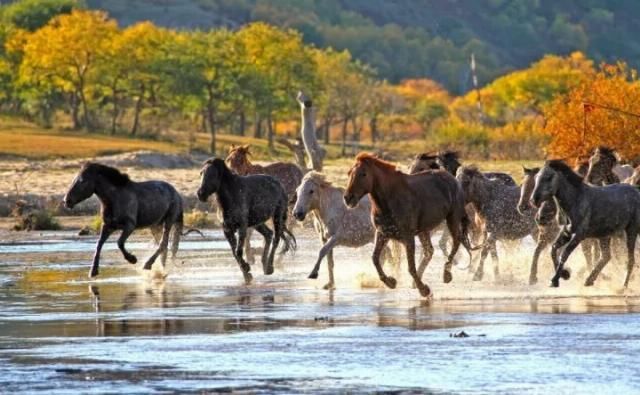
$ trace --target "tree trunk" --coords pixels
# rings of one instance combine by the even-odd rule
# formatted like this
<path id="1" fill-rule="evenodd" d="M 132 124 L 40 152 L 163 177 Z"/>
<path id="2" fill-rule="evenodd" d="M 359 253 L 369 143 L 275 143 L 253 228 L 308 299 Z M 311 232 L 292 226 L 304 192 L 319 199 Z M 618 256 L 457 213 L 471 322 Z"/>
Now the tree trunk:
<path id="1" fill-rule="evenodd" d="M 295 144 L 291 143 L 291 142 L 284 138 L 279 138 L 275 141 L 290 149 L 294 155 L 296 163 L 301 170 L 306 173 L 308 169 L 307 168 L 305 158 L 305 148 L 303 143 L 301 139 L 297 139 Z"/>
<path id="2" fill-rule="evenodd" d="M 274 124 L 271 111 L 269 111 L 267 118 L 267 128 L 268 136 L 267 134 L 268 142 L 268 146 L 270 151 L 272 151 L 274 147 L 273 141 L 275 132 L 274 128 Z"/>
<path id="3" fill-rule="evenodd" d="M 78 87 L 79 96 L 82 108 L 83 114 L 83 125 L 86 131 L 91 131 L 90 115 L 89 117 L 88 105 L 84 91 L 84 79 L 81 77 Z"/>
<path id="4" fill-rule="evenodd" d="M 256 111 L 255 115 L 254 126 L 254 133 L 253 137 L 256 138 L 261 138 L 262 136 L 262 120 L 259 113 Z"/>
<path id="5" fill-rule="evenodd" d="M 209 96 L 207 106 L 207 115 L 208 119 L 210 136 L 211 140 L 210 141 L 210 152 L 212 155 L 216 155 L 216 129 L 215 108 L 214 103 L 213 92 L 212 88 L 209 88 Z"/>
<path id="6" fill-rule="evenodd" d="M 77 92 L 73 92 L 71 96 L 71 111 L 73 126 L 74 130 L 77 130 L 81 128 L 81 124 L 79 118 L 79 101 Z"/>
<path id="7" fill-rule="evenodd" d="M 377 116 L 373 115 L 375 116 L 372 116 L 369 122 L 370 127 L 372 144 L 375 144 L 377 141 L 377 136 L 378 132 L 377 127 Z"/>
<path id="8" fill-rule="evenodd" d="M 323 130 L 323 134 L 325 146 L 330 144 L 330 134 L 331 130 L 332 118 L 328 117 L 324 120 Z"/>
<path id="9" fill-rule="evenodd" d="M 301 107 L 301 134 L 304 146 L 312 165 L 313 170 L 320 172 L 323 166 L 323 159 L 326 153 L 324 149 L 319 145 L 315 129 L 315 117 L 314 110 L 311 99 L 302 92 L 298 92 L 297 99 Z"/>
<path id="10" fill-rule="evenodd" d="M 140 121 L 139 122 L 140 114 L 142 109 L 145 91 L 145 90 L 144 86 L 141 86 L 141 91 L 140 89 L 139 95 L 134 108 L 134 119 L 130 134 L 132 136 L 136 135 L 137 132 L 139 127 Z"/>
<path id="11" fill-rule="evenodd" d="M 341 154 L 342 156 L 346 156 L 346 143 L 348 128 L 349 117 L 344 116 L 346 117 L 343 119 L 342 130 L 342 143 Z"/>
<path id="12" fill-rule="evenodd" d="M 246 127 L 246 115 L 244 110 L 241 110 L 239 116 L 238 133 L 240 136 L 244 136 Z"/>
<path id="13" fill-rule="evenodd" d="M 113 108 L 112 118 L 111 123 L 111 135 L 115 135 L 116 134 L 117 126 L 117 119 L 119 115 L 118 99 L 117 94 L 117 88 L 114 83 L 114 86 L 112 86 Z"/>

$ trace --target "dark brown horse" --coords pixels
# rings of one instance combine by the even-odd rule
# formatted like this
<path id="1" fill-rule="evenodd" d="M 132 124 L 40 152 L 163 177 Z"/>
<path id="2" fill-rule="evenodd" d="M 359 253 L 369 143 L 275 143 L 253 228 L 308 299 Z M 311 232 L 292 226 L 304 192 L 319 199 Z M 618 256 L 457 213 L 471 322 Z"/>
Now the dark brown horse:
<path id="1" fill-rule="evenodd" d="M 252 164 L 249 159 L 250 154 L 250 145 L 244 145 L 242 146 L 232 146 L 225 161 L 228 167 L 233 171 L 239 175 L 265 174 L 273 177 L 281 183 L 290 201 L 296 198 L 296 189 L 300 184 L 304 175 L 301 169 L 293 163 L 277 162 L 264 166 Z"/>
<path id="2" fill-rule="evenodd" d="M 422 244 L 430 244 L 430 232 L 445 220 L 452 236 L 453 246 L 444 268 L 444 283 L 452 281 L 451 270 L 453 260 L 461 242 L 468 250 L 472 250 L 468 241 L 467 229 L 469 221 L 464 208 L 464 198 L 462 190 L 453 176 L 444 170 L 427 171 L 412 175 L 405 174 L 396 170 L 396 166 L 367 153 L 361 153 L 356 158 L 356 162 L 349 172 L 349 181 L 343 198 L 348 207 L 355 207 L 364 195 L 369 195 L 372 206 L 372 218 L 376 229 L 374 250 L 372 260 L 381 281 L 390 288 L 395 288 L 396 280 L 384 273 L 380 260 L 380 256 L 387 242 L 392 239 L 397 240 L 405 245 L 409 268 L 409 272 L 423 297 L 431 296 L 431 289 L 422 282 L 421 276 L 431 257 L 424 256 L 418 271 L 415 265 L 415 235 L 419 237 Z"/>

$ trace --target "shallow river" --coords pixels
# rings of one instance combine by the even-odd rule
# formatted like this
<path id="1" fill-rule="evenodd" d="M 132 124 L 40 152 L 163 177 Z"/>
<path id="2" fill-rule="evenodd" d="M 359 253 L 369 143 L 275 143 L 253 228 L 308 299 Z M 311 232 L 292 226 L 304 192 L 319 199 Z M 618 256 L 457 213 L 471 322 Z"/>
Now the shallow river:
<path id="1" fill-rule="evenodd" d="M 622 264 L 614 263 L 604 271 L 610 279 L 598 281 L 593 289 L 581 287 L 580 259 L 570 262 L 575 275 L 559 289 L 548 289 L 549 261 L 542 260 L 541 284 L 531 287 L 526 285 L 530 243 L 503 253 L 501 278 L 493 279 L 493 264 L 488 262 L 484 282 L 472 282 L 463 255 L 452 284 L 442 285 L 442 255 L 436 255 L 425 276 L 436 296 L 430 301 L 423 300 L 410 285 L 402 265 L 398 290 L 380 288 L 369 258 L 371 246 L 358 250 L 336 249 L 337 291 L 324 291 L 326 265 L 322 267 L 320 280 L 306 280 L 320 244 L 309 231 L 299 232 L 299 248 L 295 255 L 286 255 L 273 276 L 262 276 L 260 265 L 254 265 L 254 285 L 242 286 L 241 276 L 219 232 L 209 232 L 206 240 L 189 236 L 177 260 L 168 262 L 166 280 L 159 272 L 145 273 L 123 261 L 112 240 L 104 249 L 100 276 L 92 282 L 86 278 L 95 238 L 76 238 L 70 233 L 58 232 L 30 235 L 27 242 L 0 244 L 0 393 L 22 392 L 63 393 L 71 391 L 125 393 L 234 391 L 259 392 L 341 392 L 382 391 L 452 393 L 640 393 L 640 281 L 635 277 L 630 290 L 622 290 Z M 145 237 L 137 237 L 129 246 L 141 259 L 152 251 Z M 470 337 L 451 337 L 463 331 Z"/>

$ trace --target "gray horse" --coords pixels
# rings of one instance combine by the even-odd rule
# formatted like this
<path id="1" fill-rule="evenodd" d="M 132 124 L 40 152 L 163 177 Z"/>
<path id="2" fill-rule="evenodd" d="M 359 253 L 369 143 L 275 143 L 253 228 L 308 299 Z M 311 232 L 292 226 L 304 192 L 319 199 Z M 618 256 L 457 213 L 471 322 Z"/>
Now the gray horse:
<path id="1" fill-rule="evenodd" d="M 223 232 L 243 273 L 245 283 L 250 284 L 252 280 L 248 263 L 243 258 L 243 250 L 248 228 L 252 227 L 264 237 L 265 244 L 262 256 L 262 261 L 264 274 L 269 275 L 273 273 L 273 265 L 274 255 L 281 238 L 284 239 L 286 249 L 295 248 L 295 238 L 286 227 L 288 198 L 285 191 L 279 181 L 269 175 L 260 175 L 240 176 L 232 173 L 223 160 L 218 158 L 207 160 L 201 172 L 201 185 L 197 192 L 197 196 L 204 203 L 210 195 L 216 194 L 218 203 L 222 210 L 223 218 Z M 274 231 L 268 228 L 265 223 L 269 219 L 273 220 Z"/>
<path id="2" fill-rule="evenodd" d="M 540 208 L 536 210 L 535 219 L 538 229 L 538 235 L 536 247 L 533 254 L 530 272 L 529 284 L 533 285 L 537 283 L 537 277 L 539 256 L 544 249 L 555 240 L 560 229 L 558 218 L 558 212 L 556 204 L 552 199 L 541 203 Z M 535 186 L 535 177 L 540 170 L 538 167 L 530 169 L 523 167 L 524 177 L 521 185 L 520 196 L 517 208 L 519 213 L 524 216 L 530 216 L 531 212 L 534 208 L 529 202 Z"/>
<path id="3" fill-rule="evenodd" d="M 473 279 L 477 281 L 482 279 L 485 259 L 490 251 L 495 264 L 495 277 L 499 277 L 499 269 L 496 242 L 500 240 L 518 240 L 528 235 L 537 236 L 537 229 L 534 219 L 534 213 L 532 212 L 520 215 L 517 210 L 520 193 L 520 188 L 516 186 L 507 186 L 501 180 L 489 179 L 474 166 L 464 166 L 459 168 L 456 178 L 462 187 L 466 202 L 472 204 L 486 225 L 487 239 L 482 248 L 480 262 Z"/>
<path id="4" fill-rule="evenodd" d="M 368 197 L 363 198 L 356 207 L 349 209 L 345 204 L 343 198 L 344 189 L 333 186 L 322 173 L 311 171 L 305 175 L 297 191 L 297 197 L 293 212 L 294 217 L 299 221 L 303 221 L 309 213 L 313 214 L 315 231 L 320 235 L 323 245 L 319 252 L 317 261 L 308 278 L 317 279 L 321 261 L 327 256 L 329 275 L 329 281 L 323 289 L 335 289 L 334 270 L 333 250 L 335 246 L 360 247 L 374 241 L 375 229 L 371 220 L 371 205 Z"/>
<path id="5" fill-rule="evenodd" d="M 64 205 L 69 209 L 96 193 L 102 205 L 102 225 L 89 276 L 93 277 L 98 275 L 100 254 L 103 245 L 111 234 L 118 229 L 122 231 L 117 243 L 125 259 L 132 264 L 137 263 L 137 258 L 125 249 L 125 242 L 135 229 L 150 227 L 156 240 L 161 233 L 159 247 L 143 266 L 148 271 L 160 254 L 163 266 L 165 265 L 170 232 L 173 227 L 172 255 L 176 255 L 183 226 L 183 204 L 181 196 L 169 183 L 161 181 L 134 182 L 126 175 L 114 168 L 96 163 L 86 163 L 81 169 L 64 198 Z"/>
<path id="6" fill-rule="evenodd" d="M 567 218 L 568 224 L 564 225 L 552 247 L 551 254 L 556 271 L 551 283 L 552 287 L 558 287 L 560 278 L 569 279 L 569 273 L 564 269 L 564 265 L 573 250 L 586 238 L 599 238 L 601 257 L 585 282 L 585 286 L 592 286 L 600 272 L 611 258 L 610 245 L 611 237 L 623 230 L 626 234 L 627 258 L 627 274 L 623 286 L 628 286 L 635 262 L 634 253 L 636 240 L 640 227 L 640 194 L 635 187 L 625 184 L 617 184 L 601 187 L 588 185 L 561 160 L 548 160 L 536 177 L 536 181 L 531 201 L 536 206 L 554 197 L 559 207 Z M 558 250 L 564 246 L 561 257 L 558 257 Z"/>
<path id="7" fill-rule="evenodd" d="M 439 166 L 445 169 L 454 176 L 456 176 L 459 169 L 462 165 L 459 160 L 459 154 L 455 151 L 447 150 L 438 152 L 436 161 Z M 485 177 L 491 179 L 496 179 L 509 186 L 515 186 L 517 185 L 514 179 L 509 174 L 501 172 L 483 172 Z"/>

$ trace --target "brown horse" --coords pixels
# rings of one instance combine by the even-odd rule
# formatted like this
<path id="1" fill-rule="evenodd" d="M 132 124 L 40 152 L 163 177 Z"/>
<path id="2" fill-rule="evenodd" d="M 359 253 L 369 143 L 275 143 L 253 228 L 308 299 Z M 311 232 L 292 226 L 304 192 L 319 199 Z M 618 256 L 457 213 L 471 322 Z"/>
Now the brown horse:
<path id="1" fill-rule="evenodd" d="M 304 175 L 301 169 L 293 163 L 277 162 L 264 166 L 252 164 L 249 159 L 250 154 L 250 145 L 244 145 L 242 146 L 232 146 L 225 161 L 227 165 L 233 171 L 239 175 L 265 174 L 274 177 L 282 184 L 289 199 L 295 199 L 296 193 L 296 189 L 301 182 Z"/>
<path id="2" fill-rule="evenodd" d="M 395 288 L 397 280 L 384 274 L 380 261 L 380 256 L 386 244 L 390 239 L 397 240 L 405 245 L 409 268 L 409 272 L 422 296 L 426 297 L 431 295 L 431 289 L 420 279 L 431 257 L 427 256 L 423 257 L 418 271 L 415 265 L 415 236 L 417 235 L 423 245 L 430 244 L 430 232 L 445 220 L 453 240 L 453 246 L 444 268 L 444 283 L 452 281 L 451 270 L 453 260 L 461 242 L 467 250 L 471 250 L 468 240 L 467 229 L 469 221 L 464 208 L 464 198 L 463 193 L 455 178 L 444 170 L 425 171 L 417 174 L 409 175 L 396 170 L 396 166 L 367 153 L 360 153 L 356 158 L 356 162 L 349 172 L 349 180 L 344 196 L 345 203 L 350 207 L 354 208 L 365 195 L 369 195 L 372 206 L 372 218 L 376 229 L 374 249 L 372 259 L 381 281 L 390 288 Z"/>

